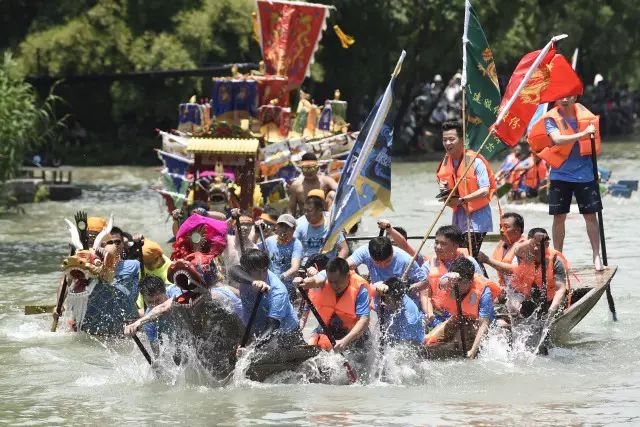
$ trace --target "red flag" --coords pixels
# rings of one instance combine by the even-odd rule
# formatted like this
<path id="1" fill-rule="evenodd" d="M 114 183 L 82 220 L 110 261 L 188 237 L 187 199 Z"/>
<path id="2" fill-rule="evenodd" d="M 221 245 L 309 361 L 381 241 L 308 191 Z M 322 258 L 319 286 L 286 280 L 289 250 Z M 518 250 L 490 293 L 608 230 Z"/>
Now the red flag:
<path id="1" fill-rule="evenodd" d="M 267 74 L 288 77 L 288 90 L 299 87 L 308 74 L 316 50 L 323 31 L 326 26 L 325 21 L 328 15 L 326 5 L 307 3 L 287 2 L 275 0 L 257 0 L 257 7 L 258 14 L 257 19 L 260 29 L 261 46 Z"/>
<path id="2" fill-rule="evenodd" d="M 554 101 L 567 96 L 582 95 L 583 87 L 580 79 L 564 56 L 557 54 L 554 47 L 552 47 L 517 97 L 507 114 L 499 125 L 495 128 L 496 134 L 502 141 L 511 146 L 516 145 L 524 133 L 539 104 Z M 501 103 L 500 109 L 504 108 L 511 98 L 527 72 L 531 67 L 540 52 L 540 50 L 526 54 L 521 60 L 512 75 Z"/>

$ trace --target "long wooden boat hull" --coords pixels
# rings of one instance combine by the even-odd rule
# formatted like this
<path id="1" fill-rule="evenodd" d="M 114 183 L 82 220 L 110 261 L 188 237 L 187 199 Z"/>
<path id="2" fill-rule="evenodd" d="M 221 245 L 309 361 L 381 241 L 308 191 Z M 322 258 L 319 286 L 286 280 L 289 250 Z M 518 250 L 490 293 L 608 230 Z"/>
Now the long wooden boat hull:
<path id="1" fill-rule="evenodd" d="M 549 333 L 553 342 L 557 343 L 565 339 L 568 334 L 589 312 L 596 304 L 609 286 L 617 270 L 617 266 L 611 266 L 602 272 L 595 272 L 592 267 L 578 268 L 574 272 L 580 281 L 572 286 L 572 305 L 559 316 L 553 324 Z"/>

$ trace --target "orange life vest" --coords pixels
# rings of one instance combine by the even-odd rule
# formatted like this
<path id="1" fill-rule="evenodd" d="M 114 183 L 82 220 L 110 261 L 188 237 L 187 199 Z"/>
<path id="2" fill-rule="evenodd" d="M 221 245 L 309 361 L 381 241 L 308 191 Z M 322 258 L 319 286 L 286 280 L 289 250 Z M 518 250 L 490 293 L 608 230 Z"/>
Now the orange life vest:
<path id="1" fill-rule="evenodd" d="M 468 166 L 476 153 L 470 150 L 465 150 L 465 162 L 461 161 L 457 168 L 454 170 L 453 161 L 449 155 L 445 155 L 445 157 L 439 166 L 437 172 L 437 178 L 440 184 L 446 183 L 448 189 L 453 189 L 456 183 L 462 175 L 465 169 L 465 165 Z M 489 204 L 497 186 L 493 172 L 488 162 L 482 155 L 478 155 L 478 159 L 482 161 L 486 167 L 490 182 L 489 193 L 487 196 L 470 201 L 463 205 L 470 213 L 478 210 Z M 475 172 L 475 168 L 471 167 L 465 177 L 466 185 L 464 181 L 457 187 L 457 194 L 461 197 L 474 192 L 479 189 L 477 178 Z"/>
<path id="2" fill-rule="evenodd" d="M 528 169 L 524 175 L 524 179 L 523 183 L 526 187 L 536 189 L 539 187 L 541 182 L 546 179 L 548 171 L 544 160 L 540 160 L 536 165 L 535 159 L 532 158 L 533 162 L 532 166 Z"/>
<path id="3" fill-rule="evenodd" d="M 479 316 L 479 304 L 482 294 L 488 286 L 494 299 L 500 294 L 499 286 L 495 283 L 475 273 L 472 284 L 467 294 L 463 296 L 461 303 L 463 317 L 477 320 Z M 441 310 L 445 310 L 450 313 L 454 318 L 458 315 L 456 301 L 453 290 L 447 290 L 443 289 L 438 292 L 437 297 L 432 300 L 435 308 Z"/>
<path id="4" fill-rule="evenodd" d="M 522 294 L 527 298 L 530 298 L 533 286 L 535 286 L 542 291 L 542 274 L 539 267 L 537 267 L 533 261 L 527 263 L 523 260 L 516 267 L 510 283 L 513 290 Z M 567 291 L 570 289 L 569 274 L 569 266 L 568 262 L 562 253 L 551 248 L 547 248 L 545 256 L 546 260 L 546 278 L 547 284 L 546 297 L 548 302 L 552 301 L 556 291 L 556 287 L 554 271 L 554 264 L 556 257 L 561 261 L 566 271 Z"/>
<path id="5" fill-rule="evenodd" d="M 502 239 L 495 248 L 491 256 L 492 259 L 502 262 L 506 263 L 511 264 L 515 256 L 515 249 L 516 243 L 521 243 L 524 239 L 522 236 L 518 241 L 511 244 L 509 248 L 505 251 L 504 245 Z M 505 286 L 504 273 L 500 271 L 497 271 L 500 286 Z"/>
<path id="6" fill-rule="evenodd" d="M 442 276 L 448 272 L 448 270 L 444 263 L 439 261 L 436 254 L 429 261 L 429 272 L 428 279 L 431 291 L 432 299 L 436 293 L 440 291 L 439 287 L 439 283 Z M 456 252 L 459 255 L 455 258 L 465 257 L 469 256 L 468 249 L 464 248 L 458 248 Z"/>
<path id="7" fill-rule="evenodd" d="M 553 119 L 562 135 L 572 135 L 578 132 L 584 131 L 589 124 L 593 124 L 596 128 L 595 138 L 596 146 L 596 154 L 600 155 L 601 147 L 601 142 L 599 124 L 599 117 L 590 112 L 587 108 L 577 102 L 574 107 L 578 124 L 578 130 L 577 132 L 566 122 L 564 118 L 559 112 L 559 107 L 554 107 L 541 117 L 531 128 L 528 138 L 528 142 L 532 150 L 536 152 L 538 156 L 548 162 L 551 167 L 556 168 L 560 167 L 568 158 L 575 143 L 563 145 L 553 145 L 550 137 L 546 131 L 545 120 L 549 118 Z M 590 137 L 588 135 L 578 141 L 580 149 L 580 155 L 583 156 L 591 155 L 591 144 Z"/>
<path id="8" fill-rule="evenodd" d="M 361 288 L 366 282 L 364 279 L 355 273 L 349 272 L 349 283 L 343 294 L 337 299 L 335 292 L 328 282 L 315 292 L 309 294 L 311 300 L 325 323 L 329 325 L 330 321 L 334 314 L 338 316 L 345 328 L 349 330 L 355 326 L 357 319 L 355 308 L 357 296 Z"/>

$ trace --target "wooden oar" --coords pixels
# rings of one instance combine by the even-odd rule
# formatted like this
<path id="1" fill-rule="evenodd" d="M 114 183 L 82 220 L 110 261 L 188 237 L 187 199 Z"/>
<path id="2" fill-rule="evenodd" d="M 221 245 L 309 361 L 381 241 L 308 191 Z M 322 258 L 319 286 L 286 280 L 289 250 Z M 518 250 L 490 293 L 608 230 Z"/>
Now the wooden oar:
<path id="1" fill-rule="evenodd" d="M 461 303 L 460 292 L 458 283 L 454 283 L 454 293 L 456 301 L 456 306 L 458 317 L 459 326 L 463 357 L 466 358 L 467 356 L 467 351 L 466 332 L 464 327 L 464 323 L 462 307 Z"/>
<path id="2" fill-rule="evenodd" d="M 596 148 L 595 134 L 594 136 L 593 132 L 590 136 L 591 144 L 591 156 L 594 179 L 596 185 L 598 189 L 598 198 L 600 202 L 600 209 L 597 213 L 599 228 L 600 244 L 602 252 L 602 262 L 604 266 L 608 265 L 606 246 L 603 221 L 602 204 L 599 183 Z M 607 286 L 606 291 L 607 300 L 610 311 L 612 315 L 613 321 L 617 321 L 617 316 L 614 302 L 610 287 L 611 286 Z"/>
<path id="3" fill-rule="evenodd" d="M 145 358 L 149 364 L 150 365 L 152 365 L 152 360 L 150 355 L 136 334 L 135 333 L 132 337 L 134 341 Z"/>
<path id="4" fill-rule="evenodd" d="M 55 309 L 55 312 L 59 314 L 58 316 L 54 317 L 51 327 L 51 332 L 56 332 L 58 324 L 59 317 L 62 313 L 62 307 L 64 303 L 66 296 L 68 285 L 67 277 L 65 273 L 63 280 L 63 283 L 59 293 Z M 73 246 L 70 250 L 70 255 L 75 255 L 75 249 Z"/>
<path id="5" fill-rule="evenodd" d="M 316 319 L 318 323 L 329 340 L 332 346 L 335 347 L 336 343 L 335 337 L 322 318 L 314 305 L 308 295 L 307 291 L 300 286 L 298 286 L 298 289 L 306 303 Z M 347 376 L 351 385 L 357 381 L 357 377 L 355 371 L 346 358 L 343 364 L 347 372 Z"/>
<path id="6" fill-rule="evenodd" d="M 33 315 L 49 313 L 53 313 L 53 312 L 56 307 L 56 305 L 27 305 L 24 309 L 24 314 L 27 315 Z"/>

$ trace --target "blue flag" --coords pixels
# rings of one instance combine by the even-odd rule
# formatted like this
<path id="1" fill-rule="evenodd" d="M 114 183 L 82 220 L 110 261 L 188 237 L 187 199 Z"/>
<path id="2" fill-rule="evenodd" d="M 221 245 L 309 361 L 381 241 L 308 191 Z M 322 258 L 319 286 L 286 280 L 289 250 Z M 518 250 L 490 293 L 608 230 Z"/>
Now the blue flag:
<path id="1" fill-rule="evenodd" d="M 371 210 L 373 215 L 379 214 L 386 208 L 392 208 L 390 199 L 391 191 L 391 150 L 393 135 L 393 123 L 395 114 L 393 110 L 393 93 L 395 82 L 405 55 L 404 50 L 384 94 L 378 100 L 368 117 L 345 163 L 336 194 L 336 198 L 332 206 L 329 229 L 324 247 L 324 252 L 332 249 L 340 233 L 344 230 L 348 230 L 357 223 L 366 210 Z"/>
<path id="2" fill-rule="evenodd" d="M 184 176 L 192 165 L 193 161 L 184 157 L 175 154 L 160 150 L 156 150 L 158 154 L 158 157 L 162 162 L 166 170 L 164 171 L 173 174 L 180 175 Z"/>

